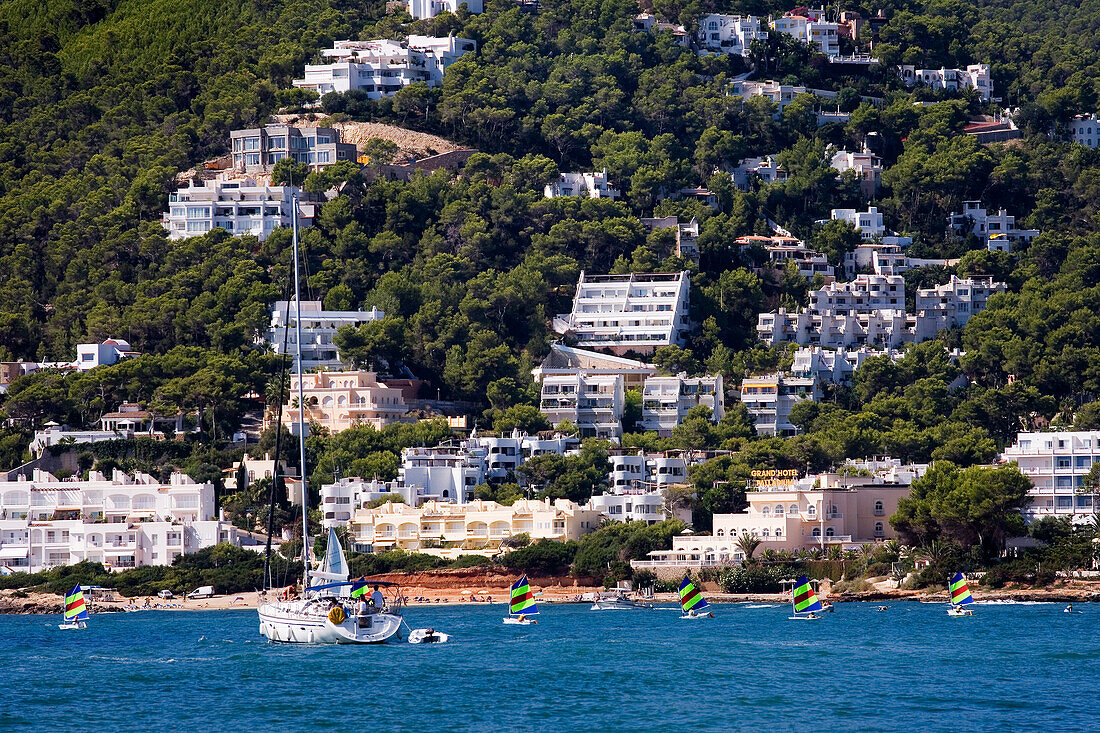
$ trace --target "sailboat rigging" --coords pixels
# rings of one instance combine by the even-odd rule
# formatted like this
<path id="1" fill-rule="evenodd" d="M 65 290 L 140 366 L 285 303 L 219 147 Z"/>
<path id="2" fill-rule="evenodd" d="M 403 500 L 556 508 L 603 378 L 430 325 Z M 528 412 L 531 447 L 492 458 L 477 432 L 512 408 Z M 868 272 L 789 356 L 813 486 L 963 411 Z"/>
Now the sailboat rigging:
<path id="1" fill-rule="evenodd" d="M 385 641 L 399 632 L 402 621 L 400 615 L 401 598 L 399 590 L 391 604 L 387 604 L 378 588 L 397 588 L 396 583 L 370 582 L 378 595 L 371 594 L 371 604 L 362 599 L 356 606 L 352 595 L 360 596 L 365 581 L 349 581 L 349 568 L 334 527 L 329 529 L 325 556 L 319 569 L 310 571 L 309 537 L 307 507 L 308 489 L 305 447 L 305 408 L 301 344 L 301 306 L 298 231 L 298 199 L 295 193 L 292 198 L 292 253 L 294 261 L 295 328 L 296 332 L 295 367 L 298 384 L 298 414 L 297 427 L 301 476 L 303 574 L 300 593 L 289 589 L 284 598 L 262 604 L 258 610 L 261 634 L 273 641 L 301 643 L 377 643 Z M 269 534 L 264 568 L 270 570 L 271 534 L 273 530 L 274 487 L 268 522 Z M 276 426 L 277 437 L 281 431 L 281 410 L 280 421 Z"/>

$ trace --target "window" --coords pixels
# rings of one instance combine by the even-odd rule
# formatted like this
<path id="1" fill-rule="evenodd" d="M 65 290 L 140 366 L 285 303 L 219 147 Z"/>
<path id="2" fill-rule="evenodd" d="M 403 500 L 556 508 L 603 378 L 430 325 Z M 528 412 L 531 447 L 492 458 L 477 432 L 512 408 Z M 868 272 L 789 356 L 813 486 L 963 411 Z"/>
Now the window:
<path id="1" fill-rule="evenodd" d="M 874 537 L 880 537 L 884 536 L 884 522 L 876 522 L 874 526 Z"/>
<path id="2" fill-rule="evenodd" d="M 825 533 L 827 537 L 831 537 L 835 536 L 835 532 L 833 528 L 829 527 L 830 528 L 827 528 Z"/>
<path id="3" fill-rule="evenodd" d="M 1055 497 L 1056 501 L 1057 508 L 1072 508 L 1073 504 L 1073 496 L 1059 496 Z"/>
<path id="4" fill-rule="evenodd" d="M 874 516 L 884 516 L 884 503 L 880 500 L 875 502 L 874 507 Z"/>
<path id="5" fill-rule="evenodd" d="M 817 538 L 821 537 L 821 533 L 820 528 L 818 528 L 814 527 L 812 531 L 812 537 Z"/>

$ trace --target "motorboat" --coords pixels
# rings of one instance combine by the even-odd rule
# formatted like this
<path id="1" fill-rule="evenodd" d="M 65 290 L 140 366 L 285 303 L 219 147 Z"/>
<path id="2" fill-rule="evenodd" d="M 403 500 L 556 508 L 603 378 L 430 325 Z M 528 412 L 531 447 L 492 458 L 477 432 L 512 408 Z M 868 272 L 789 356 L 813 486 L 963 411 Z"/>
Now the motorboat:
<path id="1" fill-rule="evenodd" d="M 652 609 L 653 605 L 638 602 L 629 597 L 627 593 L 620 589 L 618 589 L 609 594 L 599 594 L 591 608 L 592 611 Z"/>
<path id="2" fill-rule="evenodd" d="M 450 636 L 446 633 L 438 632 L 431 628 L 425 629 L 415 629 L 410 632 L 408 638 L 408 642 L 414 644 L 445 643 L 450 640 Z"/>

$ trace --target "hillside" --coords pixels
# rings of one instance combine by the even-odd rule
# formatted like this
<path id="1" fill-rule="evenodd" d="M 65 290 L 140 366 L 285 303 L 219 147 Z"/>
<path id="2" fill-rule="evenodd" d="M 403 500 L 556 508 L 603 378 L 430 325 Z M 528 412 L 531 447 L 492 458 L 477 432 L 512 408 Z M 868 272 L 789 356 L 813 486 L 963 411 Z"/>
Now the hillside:
<path id="1" fill-rule="evenodd" d="M 482 15 L 438 18 L 404 26 L 383 4 L 313 0 L 273 3 L 137 0 L 100 4 L 18 2 L 0 5 L 0 348 L 0 359 L 71 359 L 75 343 L 122 335 L 148 356 L 91 375 L 26 377 L 1 408 L 21 425 L 0 434 L 3 464 L 18 463 L 29 426 L 49 421 L 86 423 L 125 398 L 200 413 L 225 436 L 247 407 L 242 394 L 265 391 L 272 363 L 252 346 L 271 302 L 286 291 L 289 235 L 279 231 L 262 243 L 223 232 L 171 243 L 157 224 L 176 172 L 226 152 L 228 132 L 303 101 L 287 87 L 306 62 L 337 38 L 452 32 L 478 40 L 478 53 L 451 66 L 442 89 L 410 88 L 385 101 L 326 95 L 320 111 L 339 120 L 397 125 L 480 149 L 458 180 L 442 172 L 405 183 L 352 176 L 304 234 L 309 296 L 337 308 L 377 306 L 386 312 L 385 333 L 363 356 L 397 357 L 447 397 L 477 401 L 485 407 L 483 426 L 539 428 L 529 369 L 548 349 L 550 316 L 567 309 L 578 273 L 692 269 L 692 317 L 699 326 L 687 350 L 662 353 L 660 365 L 671 370 L 724 372 L 727 382 L 786 363 L 788 352 L 757 345 L 754 326 L 759 311 L 804 305 L 810 283 L 794 276 L 762 281 L 732 241 L 776 221 L 838 262 L 853 245 L 853 232 L 813 225 L 836 207 L 866 207 L 853 179 L 837 177 L 825 161 L 827 146 L 856 148 L 877 132 L 886 169 L 875 204 L 893 227 L 914 237 L 914 255 L 961 259 L 954 269 L 919 268 L 905 275 L 910 288 L 943 282 L 952 274 L 990 274 L 1009 286 L 964 327 L 918 347 L 897 364 L 875 361 L 854 382 L 798 417 L 805 434 L 789 439 L 754 439 L 742 411 L 691 440 L 743 450 L 739 458 L 708 466 L 697 481 L 708 509 L 735 507 L 750 464 L 825 468 L 849 457 L 886 453 L 908 460 L 948 460 L 966 466 L 990 460 L 1019 428 L 1068 422 L 1100 393 L 1100 190 L 1100 152 L 1061 142 L 1069 118 L 1097 109 L 1100 3 L 956 2 L 852 4 L 865 15 L 882 6 L 887 17 L 878 50 L 884 60 L 933 66 L 989 62 L 1002 106 L 1019 106 L 1023 144 L 983 146 L 962 131 L 969 116 L 997 110 L 973 96 L 906 88 L 885 66 L 865 72 L 835 71 L 798 47 L 779 41 L 773 57 L 757 59 L 771 77 L 845 94 L 851 120 L 818 127 L 804 101 L 778 114 L 766 101 L 729 95 L 728 80 L 747 70 L 741 57 L 700 57 L 663 35 L 633 31 L 633 0 L 549 0 L 536 15 L 497 0 Z M 992 210 L 1003 207 L 1043 234 L 1014 257 L 944 235 L 946 215 L 977 198 Z M 543 199 L 541 188 L 561 171 L 606 168 L 625 200 Z M 673 215 L 701 220 L 699 267 L 672 257 L 667 233 L 647 233 L 638 217 Z M 714 168 L 774 153 L 790 172 L 788 180 L 740 192 Z M 662 198 L 663 192 L 703 184 L 718 194 L 718 209 Z M 654 2 L 664 17 L 692 19 L 708 8 L 698 3 Z M 312 447 L 329 477 L 328 452 L 358 448 L 340 435 Z M 717 5 L 729 12 L 789 9 L 776 1 Z M 393 472 L 396 444 L 375 452 L 383 477 Z M 964 391 L 947 391 L 960 371 L 972 381 Z M 214 471 L 225 456 L 195 457 Z M 859 104 L 859 94 L 882 97 L 883 105 Z M 955 365 L 945 355 L 955 347 L 968 353 Z M 665 445 L 652 436 L 634 436 L 638 445 Z"/>

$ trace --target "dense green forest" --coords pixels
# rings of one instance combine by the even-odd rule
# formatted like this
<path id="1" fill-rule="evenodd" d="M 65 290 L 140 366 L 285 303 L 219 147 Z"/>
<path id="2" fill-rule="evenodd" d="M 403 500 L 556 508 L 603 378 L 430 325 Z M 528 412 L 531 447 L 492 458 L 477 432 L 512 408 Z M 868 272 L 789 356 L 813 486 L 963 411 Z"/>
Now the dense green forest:
<path id="1" fill-rule="evenodd" d="M 824 158 L 827 146 L 856 148 L 877 132 L 887 169 L 876 201 L 889 227 L 914 236 L 913 254 L 962 258 L 955 268 L 921 268 L 905 274 L 909 288 L 945 281 L 951 275 L 994 274 L 1010 287 L 962 329 L 915 347 L 899 363 L 875 359 L 821 404 L 799 406 L 797 438 L 756 439 L 741 410 L 715 426 L 699 417 L 668 439 L 630 434 L 629 444 L 658 447 L 725 447 L 741 451 L 701 467 L 694 476 L 704 510 L 739 508 L 749 469 L 760 466 L 824 469 L 849 458 L 884 453 L 912 461 L 949 460 L 960 468 L 988 462 L 1017 430 L 1053 422 L 1094 428 L 1100 374 L 1100 152 L 1061 142 L 1068 119 L 1098 107 L 1100 2 L 854 2 L 846 9 L 887 14 L 875 50 L 885 64 L 865 72 L 839 71 L 788 39 L 773 37 L 749 59 L 764 77 L 838 91 L 851 121 L 817 127 L 810 98 L 800 98 L 776 118 L 771 103 L 728 95 L 728 81 L 749 68 L 742 58 L 700 57 L 665 34 L 633 32 L 634 0 L 545 0 L 534 14 L 506 0 L 493 0 L 482 15 L 458 14 L 415 23 L 383 2 L 151 0 L 36 3 L 14 0 L 0 8 L 0 359 L 72 359 L 76 343 L 123 336 L 147 356 L 81 375 L 35 374 L 16 381 L 0 410 L 15 421 L 0 431 L 0 466 L 20 463 L 32 427 L 49 420 L 88 425 L 125 398 L 168 412 L 198 410 L 206 442 L 223 440 L 274 383 L 275 361 L 253 345 L 272 301 L 286 294 L 290 235 L 281 230 L 262 242 L 221 232 L 169 242 L 158 222 L 177 173 L 226 150 L 229 131 L 304 102 L 289 81 L 336 39 L 455 33 L 478 41 L 478 51 L 452 66 L 439 90 L 417 84 L 376 103 L 351 93 L 321 98 L 320 117 L 384 121 L 449 137 L 479 150 L 456 180 L 442 171 L 401 183 L 340 171 L 341 190 L 303 234 L 308 295 L 336 308 L 378 306 L 388 318 L 344 339 L 360 363 L 399 360 L 449 397 L 479 402 L 485 410 L 480 428 L 541 427 L 529 370 L 548 351 L 550 316 L 567 309 L 578 273 L 691 269 L 693 318 L 699 325 L 688 348 L 663 350 L 654 360 L 671 370 L 723 372 L 733 385 L 746 373 L 789 364 L 789 352 L 755 344 L 756 312 L 804 303 L 810 283 L 789 272 L 761 279 L 732 241 L 777 221 L 838 262 L 858 239 L 849 228 L 812 224 L 837 206 L 866 206 L 853 179 L 837 177 Z M 974 96 L 903 88 L 888 64 L 957 65 L 991 63 L 995 96 L 1014 109 L 1026 137 L 1017 144 L 983 146 L 961 132 L 969 116 L 994 110 Z M 946 216 L 971 198 L 1008 211 L 1043 235 L 1014 255 L 986 252 L 976 240 L 947 237 Z M 312 441 L 318 479 L 331 477 L 336 460 L 390 476 L 403 441 L 435 437 L 381 438 L 361 429 Z M 606 168 L 624 200 L 544 199 L 541 187 L 561 170 Z M 668 232 L 647 233 L 638 218 L 657 214 L 700 219 L 700 265 L 676 260 Z M 741 193 L 715 167 L 778 152 L 790 179 Z M 790 8 L 773 0 L 740 3 L 658 0 L 643 4 L 667 18 L 689 22 L 706 12 L 782 12 Z M 660 197 L 685 185 L 707 185 L 719 196 L 719 209 Z M 199 447 L 187 464 L 211 472 L 233 456 Z M 972 380 L 964 390 L 947 390 L 960 372 Z M 859 102 L 859 94 L 882 97 L 881 107 Z"/>

